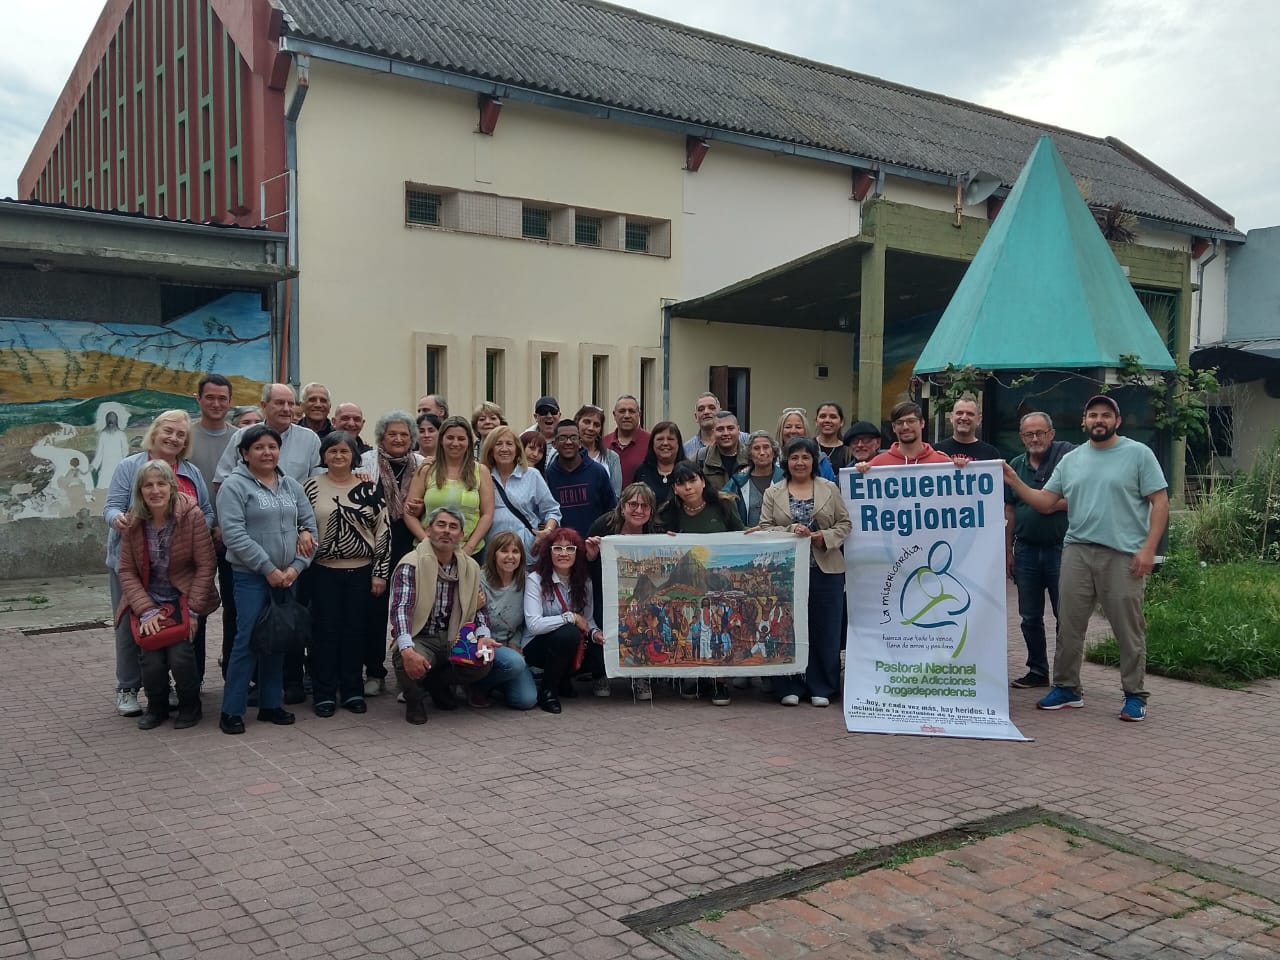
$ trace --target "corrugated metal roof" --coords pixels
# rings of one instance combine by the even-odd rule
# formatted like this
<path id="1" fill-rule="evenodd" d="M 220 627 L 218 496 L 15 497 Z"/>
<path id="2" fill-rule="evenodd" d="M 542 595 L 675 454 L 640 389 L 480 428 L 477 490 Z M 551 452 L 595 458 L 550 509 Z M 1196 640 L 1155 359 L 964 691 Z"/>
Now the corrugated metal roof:
<path id="1" fill-rule="evenodd" d="M 1204 198 L 1117 142 L 1050 127 L 963 102 L 780 53 L 593 0 L 275 0 L 287 13 L 285 29 L 291 35 L 560 96 L 709 127 L 822 149 L 938 174 L 955 175 L 980 168 L 1013 183 L 1040 135 L 1050 134 L 1074 177 L 1089 181 L 1092 203 L 1119 203 L 1134 213 L 1180 224 L 1234 233 L 1233 222 Z"/>

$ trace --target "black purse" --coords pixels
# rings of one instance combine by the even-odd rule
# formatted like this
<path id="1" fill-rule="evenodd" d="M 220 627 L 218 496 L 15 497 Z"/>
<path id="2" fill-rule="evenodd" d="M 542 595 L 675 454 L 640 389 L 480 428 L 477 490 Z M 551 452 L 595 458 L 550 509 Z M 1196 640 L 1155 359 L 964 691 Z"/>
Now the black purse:
<path id="1" fill-rule="evenodd" d="M 270 657 L 282 655 L 305 646 L 310 634 L 311 622 L 309 611 L 288 589 L 272 588 L 268 600 L 259 613 L 255 621 L 250 640 L 250 648 L 257 657 Z"/>
<path id="2" fill-rule="evenodd" d="M 530 522 L 520 510 L 513 505 L 506 492 L 502 484 L 497 480 L 495 475 L 493 479 L 493 485 L 508 509 L 526 528 L 530 533 L 536 535 L 536 531 Z"/>

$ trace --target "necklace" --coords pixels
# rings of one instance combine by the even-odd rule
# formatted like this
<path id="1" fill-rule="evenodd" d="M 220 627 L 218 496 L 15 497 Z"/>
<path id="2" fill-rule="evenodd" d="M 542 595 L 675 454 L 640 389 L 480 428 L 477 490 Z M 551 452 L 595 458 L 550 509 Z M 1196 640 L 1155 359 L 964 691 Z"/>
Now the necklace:
<path id="1" fill-rule="evenodd" d="M 701 512 L 706 506 L 705 501 L 699 502 L 696 509 L 691 509 L 687 504 L 682 501 L 682 508 L 687 515 L 691 516 L 695 516 Z"/>

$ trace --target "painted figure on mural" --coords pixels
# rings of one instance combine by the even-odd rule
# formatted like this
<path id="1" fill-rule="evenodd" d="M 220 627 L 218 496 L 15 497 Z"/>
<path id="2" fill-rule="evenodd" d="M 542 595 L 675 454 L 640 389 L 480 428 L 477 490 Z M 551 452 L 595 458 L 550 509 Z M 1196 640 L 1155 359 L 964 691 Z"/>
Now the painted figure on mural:
<path id="1" fill-rule="evenodd" d="M 122 460 L 130 454 L 130 443 L 127 433 L 120 425 L 120 411 L 124 409 L 120 404 L 110 403 L 100 405 L 98 412 L 98 442 L 91 464 L 94 473 L 96 489 L 107 489 L 116 466 Z M 126 426 L 128 421 L 128 415 L 126 411 L 124 417 Z"/>

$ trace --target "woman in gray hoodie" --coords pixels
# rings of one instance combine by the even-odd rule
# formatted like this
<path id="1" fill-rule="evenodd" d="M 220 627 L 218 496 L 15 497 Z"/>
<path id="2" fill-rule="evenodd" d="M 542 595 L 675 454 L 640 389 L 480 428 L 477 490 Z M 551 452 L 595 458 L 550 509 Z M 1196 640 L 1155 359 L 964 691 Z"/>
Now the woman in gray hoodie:
<path id="1" fill-rule="evenodd" d="M 280 433 L 262 423 L 245 430 L 238 443 L 239 462 L 223 483 L 217 497 L 218 514 L 228 561 L 232 567 L 237 615 L 237 631 L 227 671 L 220 722 L 223 733 L 243 734 L 249 683 L 258 670 L 260 697 L 258 720 L 283 725 L 294 723 L 294 715 L 282 709 L 284 653 L 259 659 L 251 648 L 250 639 L 258 614 L 269 599 L 271 589 L 293 589 L 298 576 L 312 560 L 298 551 L 299 534 L 306 530 L 314 540 L 318 534 L 314 511 L 300 483 L 279 471 Z"/>

